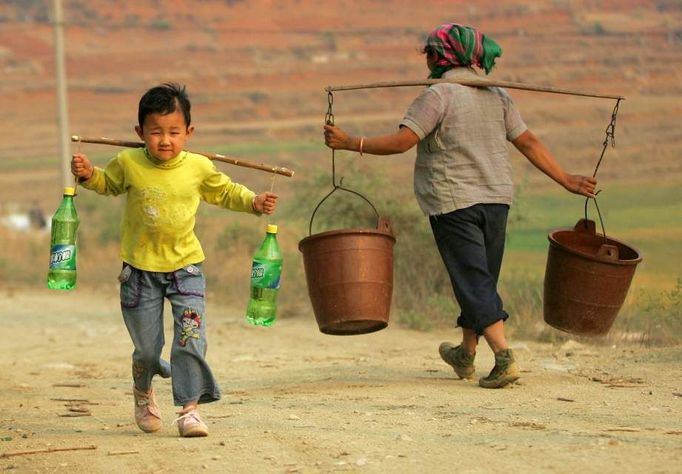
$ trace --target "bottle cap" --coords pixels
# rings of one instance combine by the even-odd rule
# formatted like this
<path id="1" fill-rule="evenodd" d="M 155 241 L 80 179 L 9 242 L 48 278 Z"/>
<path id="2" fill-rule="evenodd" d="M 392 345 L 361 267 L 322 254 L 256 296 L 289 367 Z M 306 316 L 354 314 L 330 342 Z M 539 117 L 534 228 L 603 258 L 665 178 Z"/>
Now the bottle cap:
<path id="1" fill-rule="evenodd" d="M 73 187 L 65 187 L 63 193 L 64 195 L 73 196 L 75 195 L 75 188 Z"/>
<path id="2" fill-rule="evenodd" d="M 266 232 L 272 234 L 277 234 L 278 228 L 278 226 L 273 224 L 268 224 L 267 227 Z"/>

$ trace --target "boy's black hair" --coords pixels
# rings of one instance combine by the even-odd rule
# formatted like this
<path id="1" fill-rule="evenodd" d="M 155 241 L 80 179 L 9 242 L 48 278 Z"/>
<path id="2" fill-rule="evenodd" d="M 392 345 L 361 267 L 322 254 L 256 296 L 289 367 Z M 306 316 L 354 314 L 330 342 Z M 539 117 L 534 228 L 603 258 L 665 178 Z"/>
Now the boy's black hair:
<path id="1" fill-rule="evenodd" d="M 163 115 L 174 112 L 179 109 L 183 114 L 187 128 L 191 123 L 191 105 L 184 86 L 176 83 L 164 83 L 148 90 L 140 99 L 138 110 L 138 124 L 142 128 L 146 117 L 151 114 L 156 113 Z"/>

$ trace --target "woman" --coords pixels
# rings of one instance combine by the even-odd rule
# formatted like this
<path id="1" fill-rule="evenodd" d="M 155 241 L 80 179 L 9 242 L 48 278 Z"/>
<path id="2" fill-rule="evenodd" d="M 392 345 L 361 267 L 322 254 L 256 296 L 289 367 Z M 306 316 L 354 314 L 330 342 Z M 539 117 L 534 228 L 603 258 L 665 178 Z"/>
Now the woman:
<path id="1" fill-rule="evenodd" d="M 546 147 L 527 127 L 506 91 L 497 87 L 477 88 L 451 83 L 439 83 L 427 88 L 413 101 L 395 134 L 367 137 L 350 136 L 340 128 L 329 125 L 324 127 L 325 144 L 331 148 L 357 151 L 361 154 L 387 155 L 402 153 L 417 145 L 417 155 L 414 171 L 414 193 L 421 208 L 428 216 L 437 245 L 451 280 L 455 296 L 462 310 L 456 324 L 462 328 L 462 343 L 457 346 L 446 341 L 440 345 L 439 353 L 460 378 L 469 378 L 475 373 L 474 360 L 479 337 L 483 336 L 495 355 L 495 364 L 488 376 L 480 378 L 479 385 L 486 388 L 500 388 L 518 379 L 519 372 L 504 332 L 504 323 L 508 318 L 497 290 L 497 283 L 503 255 L 508 210 L 512 200 L 513 185 L 506 141 L 510 141 L 533 165 L 572 193 L 594 198 L 595 178 L 569 174 L 563 170 Z M 501 52 L 499 45 L 474 28 L 453 24 L 443 24 L 430 33 L 423 50 L 431 78 L 478 78 L 474 65 L 489 74 Z"/>

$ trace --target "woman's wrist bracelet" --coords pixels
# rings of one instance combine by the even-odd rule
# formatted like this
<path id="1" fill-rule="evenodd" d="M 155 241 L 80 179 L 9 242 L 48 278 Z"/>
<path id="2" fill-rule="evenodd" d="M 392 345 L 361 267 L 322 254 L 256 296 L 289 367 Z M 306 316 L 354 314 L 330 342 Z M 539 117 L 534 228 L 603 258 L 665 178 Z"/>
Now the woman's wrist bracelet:
<path id="1" fill-rule="evenodd" d="M 361 158 L 363 155 L 363 146 L 365 138 L 363 135 L 360 139 L 359 146 L 359 152 Z"/>

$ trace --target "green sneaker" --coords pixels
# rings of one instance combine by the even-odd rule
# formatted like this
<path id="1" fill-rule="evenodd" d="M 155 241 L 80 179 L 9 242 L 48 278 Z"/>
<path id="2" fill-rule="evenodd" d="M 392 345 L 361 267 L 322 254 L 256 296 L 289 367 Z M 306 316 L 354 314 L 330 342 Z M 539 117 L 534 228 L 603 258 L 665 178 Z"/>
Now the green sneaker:
<path id="1" fill-rule="evenodd" d="M 479 379 L 479 386 L 486 388 L 501 388 L 519 379 L 519 372 L 511 349 L 506 349 L 495 354 L 495 364 L 489 375 Z"/>
<path id="2" fill-rule="evenodd" d="M 462 379 L 467 379 L 471 378 L 475 371 L 474 360 L 475 354 L 471 355 L 461 346 L 455 346 L 451 343 L 447 342 L 443 342 L 439 347 L 439 353 L 442 359 L 453 368 L 456 374 Z"/>

